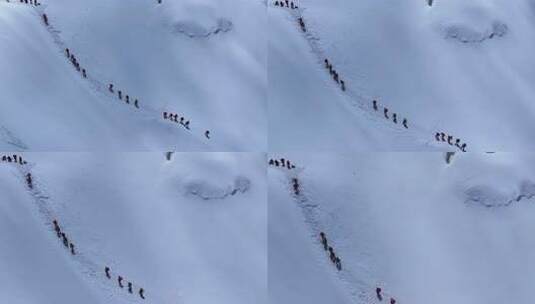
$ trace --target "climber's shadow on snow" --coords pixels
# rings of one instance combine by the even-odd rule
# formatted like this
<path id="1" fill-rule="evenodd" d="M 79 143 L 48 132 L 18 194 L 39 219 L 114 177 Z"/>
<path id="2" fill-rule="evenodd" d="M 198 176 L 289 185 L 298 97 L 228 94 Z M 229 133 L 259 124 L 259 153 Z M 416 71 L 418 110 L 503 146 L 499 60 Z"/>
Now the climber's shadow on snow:
<path id="1" fill-rule="evenodd" d="M 224 185 L 216 185 L 210 182 L 199 180 L 190 182 L 185 185 L 185 196 L 196 196 L 204 200 L 221 200 L 226 198 L 230 196 L 233 196 L 247 192 L 251 186 L 251 180 L 243 176 L 239 176 L 234 179 L 233 183 Z"/>

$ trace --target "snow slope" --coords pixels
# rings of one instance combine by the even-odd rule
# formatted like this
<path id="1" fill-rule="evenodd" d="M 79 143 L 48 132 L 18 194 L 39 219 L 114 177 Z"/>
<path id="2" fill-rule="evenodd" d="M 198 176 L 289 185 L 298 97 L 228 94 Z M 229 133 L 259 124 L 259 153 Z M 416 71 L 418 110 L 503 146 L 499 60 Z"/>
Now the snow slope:
<path id="1" fill-rule="evenodd" d="M 0 262 L 0 284 L 11 288 L 2 292 L 2 301 L 13 303 L 267 303 L 267 259 L 265 158 L 263 154 L 189 153 L 175 153 L 170 161 L 166 161 L 163 153 L 28 153 L 23 156 L 30 162 L 24 166 L 0 163 L 3 199 L 0 204 L 2 221 L 0 235 L 3 244 Z M 79 253 L 73 257 L 56 237 L 51 223 L 55 217 Z M 239 188 L 233 195 L 204 199 L 189 191 L 194 184 L 198 192 L 207 193 Z M 116 276 L 121 275 L 135 287 L 132 295 L 118 287 Z M 34 188 L 31 192 L 25 186 L 23 174 L 30 170 L 34 178 Z M 113 278 L 109 281 L 104 274 L 104 266 L 110 266 Z M 141 300 L 137 294 L 139 287 L 144 288 L 146 300 Z"/>
<path id="2" fill-rule="evenodd" d="M 0 102 L 1 145 L 7 150 L 106 150 L 139 151 L 147 150 L 210 151 L 261 151 L 266 149 L 266 42 L 261 34 L 265 29 L 265 6 L 245 0 L 239 2 L 243 10 L 234 10 L 235 1 L 166 1 L 159 5 L 154 1 L 136 1 L 126 4 L 121 1 L 55 1 L 42 1 L 38 8 L 16 3 L 0 3 L 1 69 L 9 72 L 0 74 L 0 89 L 3 93 Z M 87 71 L 88 79 L 82 79 L 66 58 L 63 49 L 68 47 Z M 106 89 L 109 83 L 133 99 L 139 99 L 140 110 L 126 104 Z M 190 121 L 191 131 L 161 118 L 163 111 L 176 113 Z M 46 29 L 40 17 L 40 13 L 46 13 L 51 26 Z M 212 33 L 207 36 L 188 36 L 183 32 Z M 204 138 L 205 129 L 211 131 L 211 140 Z"/>
<path id="3" fill-rule="evenodd" d="M 535 31 L 535 6 L 531 0 L 505 1 L 500 0 L 454 1 L 437 1 L 429 8 L 424 1 L 394 1 L 300 0 L 298 10 L 281 9 L 272 5 L 270 9 L 270 37 L 269 44 L 270 142 L 279 152 L 285 148 L 296 151 L 317 150 L 325 151 L 386 150 L 392 151 L 411 150 L 449 149 L 447 144 L 434 142 L 434 132 L 445 132 L 467 143 L 470 151 L 520 151 L 533 149 L 532 135 L 535 107 L 532 101 L 535 94 L 532 84 L 535 80 L 535 59 L 533 55 Z M 408 138 L 399 138 L 398 132 L 381 130 L 395 125 L 382 117 L 382 106 L 407 118 L 413 132 L 405 133 Z M 348 87 L 347 93 L 342 93 L 322 65 L 325 58 L 329 59 Z M 296 21 L 297 14 L 303 16 L 307 29 L 307 35 L 301 34 Z M 377 98 L 381 109 L 375 114 L 370 103 Z"/>
<path id="4" fill-rule="evenodd" d="M 456 154 L 451 164 L 447 165 L 443 153 L 399 153 L 353 154 L 289 153 L 284 155 L 297 165 L 299 169 L 290 171 L 273 167 L 268 172 L 269 194 L 269 272 L 270 296 L 278 303 L 379 303 L 375 297 L 375 287 L 383 287 L 385 300 L 392 296 L 400 303 L 531 303 L 535 266 L 532 262 L 535 246 L 531 233 L 535 208 L 533 196 L 516 200 L 519 194 L 529 192 L 535 184 L 533 172 L 534 155 L 501 153 L 491 154 Z M 320 243 L 318 233 L 324 230 L 330 244 L 342 261 L 343 270 L 339 273 L 329 260 Z M 472 194 L 476 188 L 483 202 L 501 202 L 514 199 L 509 205 L 494 204 L 489 208 L 487 204 L 472 201 Z M 301 186 L 301 195 L 294 197 L 289 180 L 297 176 Z"/>

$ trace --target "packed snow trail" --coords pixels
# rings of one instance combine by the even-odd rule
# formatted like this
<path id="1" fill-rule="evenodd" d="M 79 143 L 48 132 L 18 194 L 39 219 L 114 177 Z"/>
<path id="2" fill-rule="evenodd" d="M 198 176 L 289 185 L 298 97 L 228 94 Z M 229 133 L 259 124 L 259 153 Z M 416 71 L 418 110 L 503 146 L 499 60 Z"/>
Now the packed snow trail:
<path id="1" fill-rule="evenodd" d="M 239 90 L 237 84 L 245 84 L 241 79 L 255 73 L 256 66 L 243 64 L 253 69 L 238 74 L 230 67 L 244 67 L 221 61 L 224 54 L 213 56 L 203 64 L 190 62 L 182 64 L 189 53 L 201 48 L 200 56 L 231 51 L 236 39 L 257 57 L 259 48 L 251 44 L 249 31 L 236 28 L 216 39 L 205 39 L 211 46 L 191 38 L 186 47 L 179 43 L 183 38 L 168 32 L 167 23 L 171 17 L 167 13 L 177 9 L 174 4 L 139 3 L 130 8 L 151 21 L 150 25 L 139 25 L 145 35 L 155 35 L 154 42 L 169 46 L 155 53 L 149 48 L 137 48 L 131 51 L 134 63 L 126 65 L 123 57 L 108 56 L 123 49 L 124 44 L 110 38 L 106 33 L 87 31 L 87 27 L 76 27 L 78 21 L 71 19 L 69 7 L 82 7 L 83 3 L 46 2 L 38 7 L 12 2 L 3 2 L 1 20 L 5 33 L 6 60 L 0 63 L 7 69 L 13 61 L 21 65 L 21 58 L 29 57 L 24 66 L 3 78 L 6 87 L 12 88 L 5 97 L 5 121 L 0 127 L 22 138 L 25 146 L 35 150 L 92 150 L 96 145 L 108 147 L 112 150 L 129 150 L 230 151 L 257 151 L 267 140 L 261 136 L 265 132 L 254 132 L 254 127 L 265 128 L 259 115 L 263 110 L 263 86 L 253 77 L 248 77 L 251 85 Z M 32 133 L 24 134 L 27 125 L 13 118 L 18 108 L 42 99 L 48 102 L 41 102 L 25 114 L 32 125 L 47 126 Z M 198 78 L 200 73 L 194 68 L 210 64 L 214 60 L 214 73 L 202 78 L 202 85 L 191 87 L 184 77 Z M 73 67 L 64 53 L 67 47 L 87 70 L 87 79 L 79 73 L 70 74 Z M 129 105 L 108 90 L 109 78 L 106 71 L 109 67 L 115 89 L 133 97 Z M 177 113 L 189 121 L 188 128 L 178 123 L 171 123 L 162 118 L 163 111 Z M 99 8 L 119 9 L 120 3 L 92 3 L 87 12 L 97 14 Z M 234 73 L 228 82 L 217 82 L 217 89 L 210 88 L 212 78 L 217 78 L 225 72 Z M 102 49 L 92 47 L 89 43 L 103 35 L 104 44 Z M 141 50 L 150 50 L 151 64 L 140 57 Z M 244 116 L 236 115 L 236 105 L 249 114 Z M 155 71 L 165 62 L 173 63 L 166 66 L 160 74 Z M 193 134 L 184 135 L 173 129 L 178 127 Z M 237 21 L 237 25 L 249 21 L 240 15 Z M 248 100 L 245 106 L 243 100 L 234 96 L 239 93 Z M 86 42 L 79 43 L 76 37 L 85 35 Z M 210 13 L 210 9 L 195 5 L 193 9 L 201 8 Z M 85 22 L 91 22 L 99 16 L 93 15 Z M 16 39 L 20 34 L 32 39 Z M 139 101 L 138 108 L 133 105 L 136 97 Z M 49 40 L 42 34 L 47 33 L 53 37 Z M 105 49 L 109 51 L 104 55 L 98 54 Z M 176 50 L 185 55 L 176 57 Z M 43 21 L 46 13 L 48 26 Z M 120 31 L 116 29 L 114 35 L 120 35 Z M 58 129 L 52 133 L 46 129 Z M 166 8 L 149 9 L 158 6 Z M 229 99 L 226 103 L 219 101 Z"/>
<path id="2" fill-rule="evenodd" d="M 115 99 L 118 97 L 116 95 L 108 90 L 108 84 L 104 84 L 99 80 L 93 77 L 89 70 L 89 75 L 86 77 L 90 84 L 93 89 L 103 97 L 107 97 L 107 99 Z M 52 23 L 45 25 L 48 31 L 52 36 L 54 41 L 63 54 L 66 48 L 67 49 L 71 50 L 62 40 L 59 34 L 61 32 L 54 28 Z M 141 106 L 137 110 L 145 111 L 146 115 L 143 117 L 146 119 L 160 117 L 163 111 L 159 111 L 145 104 L 141 100 Z M 43 16 L 46 12 L 46 5 L 41 5 L 39 6 L 32 6 L 36 9 L 40 16 Z M 124 96 L 128 96 L 128 91 L 123 91 Z M 132 106 L 135 98 L 132 98 Z M 115 90 L 120 90 L 120 88 L 115 88 Z M 120 102 L 123 102 L 121 98 Z"/>
<path id="3" fill-rule="evenodd" d="M 174 301 L 165 300 L 156 294 L 153 294 L 143 286 L 134 281 L 130 281 L 128 275 L 113 268 L 114 263 L 99 261 L 87 255 L 84 249 L 77 246 L 76 239 L 69 238 L 75 246 L 76 254 L 71 254 L 69 250 L 65 250 L 65 254 L 69 255 L 74 263 L 75 267 L 79 269 L 91 286 L 106 291 L 110 300 L 116 301 L 120 299 L 122 303 L 184 303 L 178 298 Z M 18 177 L 25 185 L 30 195 L 32 196 L 43 223 L 56 240 L 53 222 L 54 220 L 58 221 L 59 225 L 62 229 L 70 238 L 69 229 L 72 225 L 63 223 L 62 220 L 54 210 L 54 206 L 58 204 L 46 191 L 44 182 L 34 176 L 31 169 L 36 165 L 26 161 L 22 164 L 3 161 L 0 164 L 12 165 L 16 167 L 19 173 Z M 117 276 L 122 276 L 124 279 L 124 288 L 120 288 L 117 283 Z M 104 271 L 106 266 L 111 266 L 111 278 L 107 279 Z M 31 187 L 27 184 L 26 179 L 27 174 L 31 174 L 32 178 L 32 182 Z M 126 287 L 128 282 L 132 283 L 133 293 L 129 294 Z M 140 288 L 144 288 L 144 299 L 139 298 L 139 292 Z M 64 246 L 58 239 L 58 246 Z"/>
<path id="4" fill-rule="evenodd" d="M 285 183 L 292 198 L 300 209 L 308 229 L 311 240 L 315 245 L 315 254 L 319 264 L 326 268 L 328 272 L 333 273 L 342 284 L 351 299 L 352 303 L 373 303 L 377 301 L 375 290 L 378 286 L 382 288 L 383 301 L 387 301 L 391 298 L 398 299 L 387 291 L 387 284 L 372 275 L 372 270 L 368 269 L 365 264 L 360 265 L 357 275 L 353 273 L 354 269 L 349 269 L 344 266 L 344 257 L 341 256 L 342 269 L 338 270 L 329 260 L 328 254 L 323 250 L 323 246 L 320 239 L 320 233 L 323 232 L 329 237 L 329 228 L 320 222 L 319 215 L 322 211 L 321 204 L 311 199 L 307 190 L 303 185 L 300 175 L 304 172 L 304 167 L 298 166 L 292 169 L 270 165 L 268 166 L 280 171 L 286 178 Z M 299 182 L 299 194 L 295 193 L 292 184 L 295 179 Z M 362 260 L 366 260 L 366 256 L 371 253 L 360 253 L 362 255 Z M 333 247 L 336 251 L 336 244 L 328 243 Z M 371 282 L 378 282 L 374 286 Z"/>

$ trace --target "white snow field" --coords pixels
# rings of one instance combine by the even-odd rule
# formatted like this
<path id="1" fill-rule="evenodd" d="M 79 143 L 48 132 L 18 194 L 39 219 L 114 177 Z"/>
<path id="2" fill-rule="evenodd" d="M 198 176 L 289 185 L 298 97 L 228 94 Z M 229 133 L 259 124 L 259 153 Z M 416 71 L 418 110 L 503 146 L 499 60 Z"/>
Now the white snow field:
<path id="1" fill-rule="evenodd" d="M 400 304 L 450 303 L 469 304 L 533 303 L 532 283 L 535 279 L 535 240 L 532 233 L 535 228 L 535 154 L 481 153 L 456 154 L 448 165 L 443 153 L 359 153 L 355 154 L 303 153 L 276 154 L 269 157 L 286 157 L 296 164 L 297 168 L 292 170 L 271 166 L 268 172 L 268 237 L 269 247 L 268 282 L 271 303 L 293 303 L 389 303 L 391 296 Z M 319 231 L 325 232 L 330 247 L 341 260 L 342 270 L 337 270 L 320 242 Z M 300 195 L 293 194 L 292 178 L 298 178 Z M 375 287 L 382 287 L 383 301 L 377 301 Z"/>
<path id="2" fill-rule="evenodd" d="M 267 149 L 267 39 L 265 33 L 267 26 L 266 6 L 259 2 L 243 0 L 197 0 L 165 1 L 158 5 L 156 0 L 121 1 L 41 0 L 42 5 L 37 7 L 13 1 L 0 3 L 0 144 L 1 150 L 62 151 L 93 151 L 97 150 L 148 151 L 174 150 L 183 151 L 263 151 Z M 177 123 L 162 119 L 164 110 L 190 121 L 190 131 Z M 87 79 L 83 78 L 66 56 L 65 47 L 69 49 L 87 73 Z M 46 27 L 41 17 L 45 12 L 50 25 Z M 110 83 L 114 84 L 114 93 L 107 91 Z M 210 130 L 210 140 L 204 137 L 205 130 Z M 135 98 L 139 100 L 139 109 L 134 106 Z M 118 97 L 118 90 L 122 91 L 122 101 Z M 126 94 L 131 102 L 126 104 Z"/>
<path id="3" fill-rule="evenodd" d="M 265 155 L 258 153 L 175 153 L 168 162 L 163 153 L 144 152 L 140 153 L 25 153 L 26 165 L 0 162 L 0 270 L 1 302 L 14 304 L 107 303 L 267 303 L 267 195 Z M 62 231 L 75 246 L 76 255 L 72 255 L 57 236 L 52 223 L 56 218 Z M 33 176 L 33 189 L 28 188 L 24 177 L 29 171 Z M 118 284 L 118 274 L 124 278 L 122 290 Z M 139 288 L 144 288 L 145 301 L 139 297 Z M 105 266 L 109 266 L 111 279 L 106 278 Z M 128 291 L 127 282 L 132 282 L 132 295 Z"/>
<path id="4" fill-rule="evenodd" d="M 410 1 L 344 0 L 293 0 L 300 9 L 281 8 L 270 2 L 269 11 L 268 83 L 269 99 L 269 146 L 272 151 L 398 151 L 447 150 L 458 148 L 435 140 L 435 132 L 443 132 L 466 143 L 468 151 L 523 151 L 535 148 L 532 136 L 535 129 L 535 55 L 535 2 L 531 0 L 506 1 L 502 0 L 435 0 L 433 6 L 429 7 L 426 0 Z M 342 92 L 340 85 L 334 82 L 324 64 L 326 57 L 345 83 L 346 91 Z M 306 34 L 300 28 L 297 17 L 302 17 L 306 27 Z M 408 118 L 408 131 L 400 125 L 402 118 Z M 383 117 L 383 107 L 388 107 L 389 121 Z M 374 111 L 371 104 L 374 99 L 378 101 L 378 112 Z M 398 115 L 398 124 L 393 124 L 392 113 Z"/>

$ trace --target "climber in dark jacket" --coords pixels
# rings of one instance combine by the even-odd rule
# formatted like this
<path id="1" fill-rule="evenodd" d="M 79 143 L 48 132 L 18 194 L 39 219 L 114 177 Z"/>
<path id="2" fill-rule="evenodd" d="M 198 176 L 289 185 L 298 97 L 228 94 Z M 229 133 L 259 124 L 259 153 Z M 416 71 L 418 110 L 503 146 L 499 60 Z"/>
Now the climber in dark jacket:
<path id="1" fill-rule="evenodd" d="M 382 291 L 383 290 L 379 287 L 377 287 L 376 290 L 376 294 L 379 301 L 382 301 L 383 298 L 381 293 Z"/>
<path id="2" fill-rule="evenodd" d="M 339 269 L 339 272 L 342 268 L 341 261 L 339 257 L 336 257 L 335 260 L 335 264 L 338 271 Z"/>
<path id="3" fill-rule="evenodd" d="M 320 232 L 320 239 L 325 251 L 329 250 L 328 249 L 328 246 L 327 239 L 324 233 L 325 232 Z"/>
<path id="4" fill-rule="evenodd" d="M 145 299 L 144 294 L 144 290 L 145 289 L 141 288 L 140 287 L 139 294 L 142 299 Z"/>

